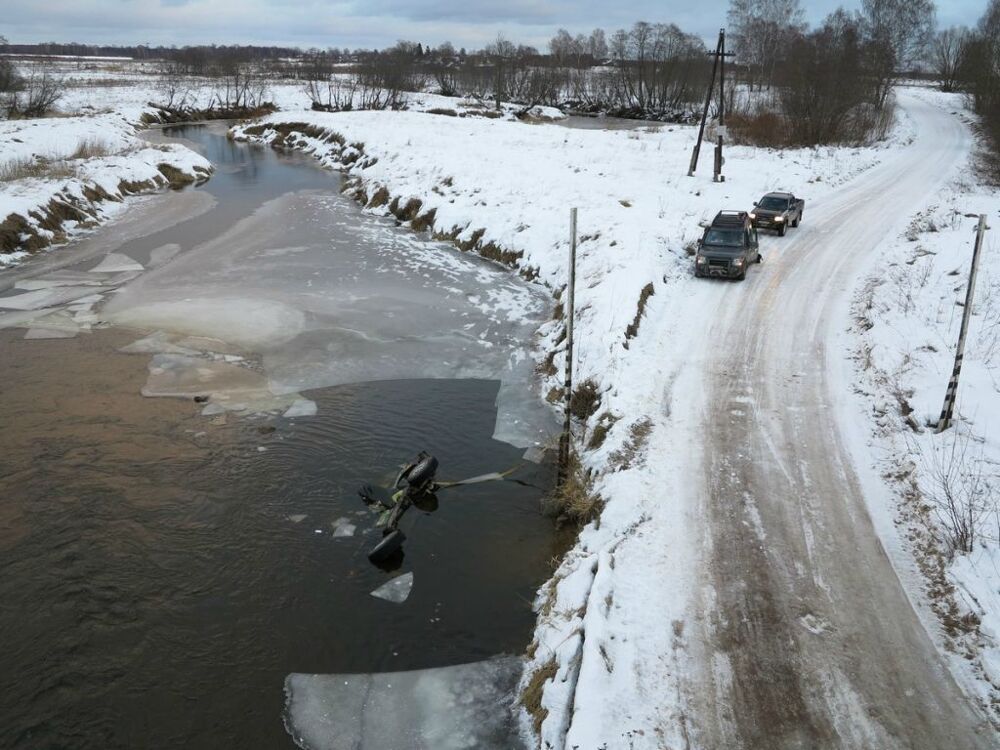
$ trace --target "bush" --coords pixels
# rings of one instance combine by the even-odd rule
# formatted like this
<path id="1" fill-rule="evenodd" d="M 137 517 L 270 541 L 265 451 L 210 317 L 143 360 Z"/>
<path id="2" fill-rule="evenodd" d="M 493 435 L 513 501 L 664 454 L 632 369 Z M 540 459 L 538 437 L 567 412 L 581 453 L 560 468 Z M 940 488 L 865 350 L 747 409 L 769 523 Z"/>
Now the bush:
<path id="1" fill-rule="evenodd" d="M 586 421 L 595 413 L 600 406 L 601 401 L 597 383 L 589 378 L 576 387 L 570 399 L 570 412 L 572 416 L 581 421 Z"/>

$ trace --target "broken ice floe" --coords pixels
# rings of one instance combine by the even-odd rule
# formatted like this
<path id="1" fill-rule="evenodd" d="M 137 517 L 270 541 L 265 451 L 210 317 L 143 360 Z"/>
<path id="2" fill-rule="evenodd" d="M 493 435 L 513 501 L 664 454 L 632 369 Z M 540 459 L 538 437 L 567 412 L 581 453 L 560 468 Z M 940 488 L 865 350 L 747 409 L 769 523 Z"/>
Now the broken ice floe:
<path id="1" fill-rule="evenodd" d="M 396 603 L 403 603 L 408 597 L 411 591 L 413 584 L 413 573 L 409 572 L 394 578 L 371 592 L 371 596 L 391 602 Z"/>
<path id="2" fill-rule="evenodd" d="M 352 523 L 349 518 L 344 517 L 340 517 L 331 523 L 333 531 L 332 535 L 335 538 L 349 537 L 353 536 L 356 530 L 356 525 Z"/>
<path id="3" fill-rule="evenodd" d="M 209 402 L 202 410 L 202 414 L 208 416 L 228 411 L 251 413 L 270 413 L 288 410 L 301 397 L 297 394 L 274 394 L 266 377 L 247 367 L 183 353 L 156 353 L 149 362 L 147 382 L 141 390 L 142 395 L 148 397 L 208 398 Z M 151 342 L 142 339 L 140 348 L 159 346 L 163 340 L 157 339 Z"/>
<path id="4" fill-rule="evenodd" d="M 288 520 L 294 523 L 300 523 L 308 516 L 305 514 L 292 514 L 287 517 Z"/>
<path id="5" fill-rule="evenodd" d="M 90 270 L 91 273 L 116 273 L 136 271 L 144 271 L 144 266 L 126 255 L 119 253 L 109 253 L 99 264 Z"/>
<path id="6" fill-rule="evenodd" d="M 305 314 L 300 310 L 277 301 L 252 298 L 232 298 L 214 297 L 150 302 L 130 300 L 134 306 L 125 306 L 116 302 L 111 311 L 111 320 L 121 324 L 145 328 L 158 328 L 185 332 L 191 335 L 216 337 L 251 350 L 290 340 L 299 334 L 305 326 Z M 133 290 L 130 295 L 140 295 L 142 290 Z"/>
<path id="7" fill-rule="evenodd" d="M 309 416 L 313 416 L 317 414 L 317 405 L 313 400 L 299 398 L 295 400 L 289 408 L 284 412 L 283 416 L 287 418 L 292 418 Z"/>
<path id="8" fill-rule="evenodd" d="M 287 725 L 300 746 L 312 750 L 369 750 L 404 747 L 408 750 L 453 750 L 472 748 L 483 750 L 511 750 L 523 747 L 512 708 L 514 695 L 522 667 L 521 659 L 513 657 L 498 657 L 481 662 L 432 669 L 376 674 L 290 674 L 285 681 Z"/>
<path id="9" fill-rule="evenodd" d="M 185 355 L 195 357 L 202 353 L 195 349 L 184 347 L 174 343 L 170 334 L 163 331 L 157 331 L 153 333 L 119 349 L 122 353 L 148 353 L 152 354 L 161 353 Z"/>
<path id="10" fill-rule="evenodd" d="M 102 286 L 102 281 L 91 278 L 86 279 L 68 278 L 64 279 L 58 278 L 54 278 L 41 277 L 39 278 L 22 280 L 15 283 L 14 287 L 19 290 L 34 291 L 59 287 L 76 286 Z"/>
<path id="11" fill-rule="evenodd" d="M 35 310 L 52 307 L 69 302 L 76 301 L 94 294 L 93 287 L 53 287 L 31 291 L 15 295 L 0 298 L 0 308 L 14 310 Z"/>

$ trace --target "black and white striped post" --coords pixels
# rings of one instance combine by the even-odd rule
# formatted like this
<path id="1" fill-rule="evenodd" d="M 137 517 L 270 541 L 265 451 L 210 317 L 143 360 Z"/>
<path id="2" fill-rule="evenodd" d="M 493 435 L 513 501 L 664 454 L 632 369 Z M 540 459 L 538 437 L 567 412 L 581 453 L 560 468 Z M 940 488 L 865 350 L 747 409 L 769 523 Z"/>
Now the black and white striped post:
<path id="1" fill-rule="evenodd" d="M 560 441 L 558 481 L 560 485 L 567 477 L 570 455 L 571 419 L 571 408 L 574 350 L 575 286 L 575 272 L 577 241 L 577 208 L 570 208 L 570 249 L 566 305 L 565 309 L 566 329 L 566 362 L 564 387 L 565 409 L 563 431 Z"/>
<path id="2" fill-rule="evenodd" d="M 957 392 L 958 383 L 963 361 L 964 351 L 969 322 L 972 311 L 974 292 L 980 253 L 986 228 L 986 214 L 980 214 L 973 254 L 960 332 L 953 371 L 946 392 L 936 432 L 941 433 L 949 427 L 952 421 Z"/>

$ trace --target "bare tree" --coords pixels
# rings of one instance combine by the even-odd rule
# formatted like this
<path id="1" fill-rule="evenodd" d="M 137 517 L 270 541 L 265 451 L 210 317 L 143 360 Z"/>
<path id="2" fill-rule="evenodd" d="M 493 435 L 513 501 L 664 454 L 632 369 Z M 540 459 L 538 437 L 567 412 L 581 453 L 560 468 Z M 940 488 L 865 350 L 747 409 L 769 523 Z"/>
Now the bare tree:
<path id="1" fill-rule="evenodd" d="M 183 65 L 174 61 L 165 61 L 160 65 L 156 88 L 161 97 L 164 108 L 171 110 L 183 110 L 193 107 L 197 102 L 199 86 L 195 84 L 191 77 L 185 74 Z"/>
<path id="2" fill-rule="evenodd" d="M 607 59 L 609 52 L 609 48 L 606 40 L 605 31 L 601 28 L 595 28 L 591 33 L 587 42 L 587 50 L 594 62 L 600 63 Z"/>
<path id="3" fill-rule="evenodd" d="M 931 61 L 933 68 L 939 79 L 942 90 L 948 92 L 955 90 L 966 53 L 970 38 L 970 31 L 965 27 L 956 27 L 942 30 L 935 36 L 931 48 Z"/>
<path id="4" fill-rule="evenodd" d="M 810 34 L 800 34 L 789 44 L 786 63 L 780 66 L 776 79 L 781 115 L 785 123 L 785 136 L 777 142 L 801 145 L 813 145 L 822 143 L 859 142 L 882 135 L 890 121 L 891 106 L 878 100 L 878 84 L 871 74 L 869 44 L 865 39 L 859 19 L 843 12 L 836 12 L 826 19 L 822 28 Z"/>
<path id="5" fill-rule="evenodd" d="M 560 65 L 567 64 L 573 53 L 574 39 L 566 29 L 560 28 L 549 42 L 549 51 L 551 55 Z"/>
<path id="6" fill-rule="evenodd" d="M 51 111 L 55 104 L 62 98 L 63 82 L 61 78 L 38 66 L 30 66 L 25 74 L 18 75 L 12 90 L 6 94 L 4 105 L 8 116 L 14 116 L 31 118 L 43 116 Z"/>
<path id="7" fill-rule="evenodd" d="M 973 551 L 975 543 L 985 537 L 996 541 L 998 514 L 997 488 L 984 469 L 986 461 L 981 448 L 977 450 L 973 445 L 973 437 L 967 432 L 957 428 L 941 436 L 944 442 L 932 444 L 930 455 L 926 455 L 917 447 L 916 452 L 921 456 L 925 475 L 923 493 L 935 515 L 943 536 L 943 540 L 952 552 L 968 553 Z"/>
<path id="8" fill-rule="evenodd" d="M 974 110 L 979 114 L 985 131 L 992 139 L 994 148 L 992 155 L 984 154 L 985 165 L 992 173 L 993 179 L 1000 185 L 1000 0 L 992 0 L 967 41 L 959 72 L 962 87 L 967 91 Z"/>
<path id="9" fill-rule="evenodd" d="M 783 55 L 790 41 L 805 29 L 804 15 L 799 0 L 731 0 L 727 17 L 733 48 L 739 61 L 746 65 L 750 75 L 749 82 L 752 88 L 755 84 L 758 89 L 771 85 L 777 62 Z"/>
<path id="10" fill-rule="evenodd" d="M 870 43 L 871 67 L 878 80 L 877 98 L 880 104 L 885 102 L 896 80 L 897 75 L 923 58 L 933 37 L 935 21 L 935 8 L 933 0 L 862 0 L 862 16 L 865 34 Z"/>
<path id="11" fill-rule="evenodd" d="M 4 95 L 14 91 L 18 87 L 20 80 L 16 70 L 8 58 L 4 57 L 0 57 L 0 95 Z M 0 36 L 0 49 L 5 49 L 8 43 L 5 37 Z"/>

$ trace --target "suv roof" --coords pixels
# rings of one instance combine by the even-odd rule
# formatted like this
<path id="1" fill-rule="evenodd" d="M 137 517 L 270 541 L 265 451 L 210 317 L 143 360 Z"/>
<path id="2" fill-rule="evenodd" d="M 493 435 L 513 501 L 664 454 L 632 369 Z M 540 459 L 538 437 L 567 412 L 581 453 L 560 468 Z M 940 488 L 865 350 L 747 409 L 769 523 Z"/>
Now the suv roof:
<path id="1" fill-rule="evenodd" d="M 793 193 L 777 191 L 773 191 L 766 194 L 764 197 L 776 197 L 784 199 L 790 199 L 794 197 Z"/>
<path id="2" fill-rule="evenodd" d="M 716 228 L 735 228 L 740 229 L 744 228 L 749 221 L 748 213 L 744 211 L 729 211 L 723 210 L 718 213 L 712 222 L 711 227 Z"/>

